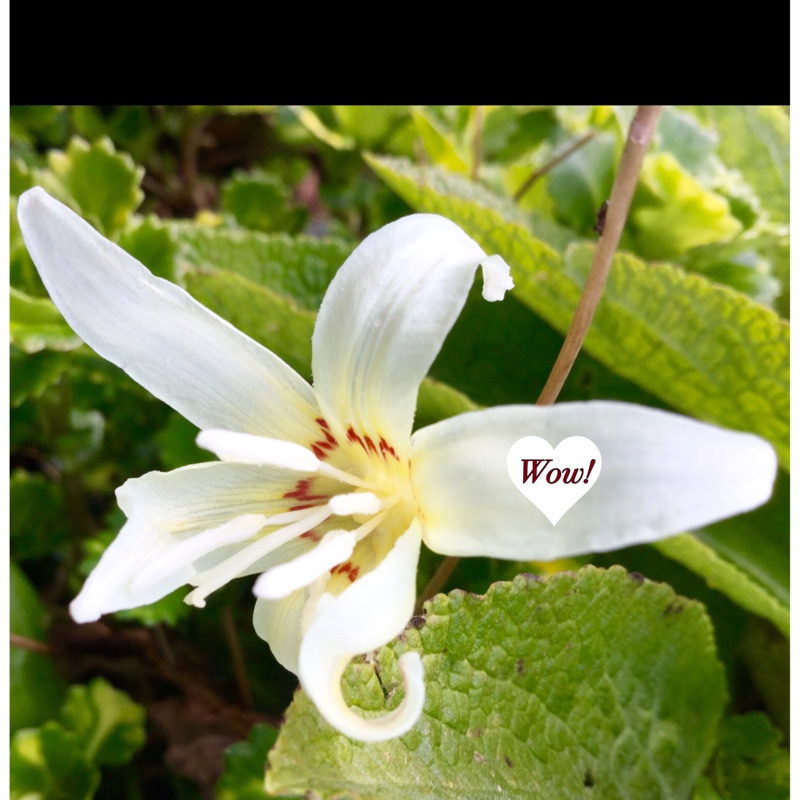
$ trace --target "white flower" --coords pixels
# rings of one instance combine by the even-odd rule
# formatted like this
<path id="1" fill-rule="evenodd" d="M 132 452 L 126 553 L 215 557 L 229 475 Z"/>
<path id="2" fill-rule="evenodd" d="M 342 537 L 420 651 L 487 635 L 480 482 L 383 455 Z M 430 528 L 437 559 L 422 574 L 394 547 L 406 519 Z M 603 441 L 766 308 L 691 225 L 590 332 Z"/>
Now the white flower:
<path id="1" fill-rule="evenodd" d="M 76 621 L 95 620 L 103 613 L 150 603 L 188 582 L 195 587 L 186 599 L 196 605 L 232 578 L 257 572 L 255 626 L 281 663 L 296 674 L 324 717 L 347 736 L 371 742 L 403 734 L 416 722 L 425 701 L 421 659 L 413 652 L 400 658 L 406 698 L 389 716 L 366 720 L 345 705 L 339 682 L 350 657 L 379 647 L 401 632 L 413 612 L 418 555 L 422 541 L 439 554 L 545 560 L 647 542 L 751 509 L 769 498 L 777 464 L 771 447 L 755 436 L 727 431 L 669 413 L 613 402 L 500 407 L 457 416 L 411 434 L 418 388 L 465 301 L 478 265 L 484 265 L 485 297 L 498 300 L 511 285 L 506 265 L 498 256 L 489 257 L 458 227 L 442 217 L 415 214 L 369 235 L 339 270 L 322 303 L 313 338 L 313 388 L 278 358 L 200 305 L 177 286 L 158 278 L 39 188 L 19 198 L 19 219 L 27 245 L 52 298 L 72 327 L 88 344 L 202 429 L 197 441 L 222 460 L 129 480 L 116 493 L 128 520 L 70 607 Z M 512 484 L 506 470 L 507 451 L 518 438 L 533 434 L 556 443 L 574 434 L 590 437 L 602 452 L 603 468 L 598 484 L 554 526 Z"/>

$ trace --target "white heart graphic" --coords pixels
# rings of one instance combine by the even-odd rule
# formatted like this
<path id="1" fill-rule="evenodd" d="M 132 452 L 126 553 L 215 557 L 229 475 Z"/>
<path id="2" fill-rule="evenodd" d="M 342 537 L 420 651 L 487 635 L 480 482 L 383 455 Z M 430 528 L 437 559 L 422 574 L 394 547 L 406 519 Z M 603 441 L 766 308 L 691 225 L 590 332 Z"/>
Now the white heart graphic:
<path id="1" fill-rule="evenodd" d="M 600 452 L 596 445 L 586 437 L 574 436 L 564 439 L 554 449 L 544 438 L 530 435 L 517 440 L 508 451 L 507 467 L 510 478 L 518 490 L 544 513 L 554 527 L 562 517 L 595 483 L 600 473 L 602 464 Z"/>

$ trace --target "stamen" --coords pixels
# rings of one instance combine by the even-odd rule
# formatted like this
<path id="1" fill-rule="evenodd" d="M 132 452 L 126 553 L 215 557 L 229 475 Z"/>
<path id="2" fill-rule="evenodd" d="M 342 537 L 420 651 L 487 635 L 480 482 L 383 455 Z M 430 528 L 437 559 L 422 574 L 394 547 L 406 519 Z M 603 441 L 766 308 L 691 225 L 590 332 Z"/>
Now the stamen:
<path id="1" fill-rule="evenodd" d="M 352 493 L 332 496 L 328 502 L 329 507 L 332 513 L 338 516 L 350 516 L 358 514 L 371 515 L 375 514 L 382 509 L 382 501 L 374 494 L 370 492 L 356 492 Z"/>
<path id="2" fill-rule="evenodd" d="M 266 599 L 280 599 L 288 596 L 291 592 L 309 585 L 336 566 L 351 556 L 357 539 L 352 531 L 335 530 L 328 533 L 314 549 L 286 563 L 272 568 L 261 575 L 254 586 L 254 594 L 258 597 Z"/>
<path id="3" fill-rule="evenodd" d="M 178 568 L 182 568 L 186 565 L 224 546 L 241 542 L 257 534 L 269 521 L 264 515 L 250 514 L 236 517 L 223 524 L 194 535 L 184 540 L 169 544 L 159 553 L 150 559 L 147 568 L 137 573 L 131 582 L 131 591 L 136 593 L 145 591 L 167 577 Z"/>
<path id="4" fill-rule="evenodd" d="M 262 465 L 268 465 L 303 472 L 316 472 L 321 462 L 312 452 L 298 444 L 254 435 L 217 429 L 210 429 L 199 432 L 196 441 L 199 446 L 212 452 L 221 460 Z"/>
<path id="5" fill-rule="evenodd" d="M 200 607 L 205 607 L 205 598 L 214 591 L 241 574 L 254 563 L 264 556 L 316 526 L 329 517 L 331 512 L 327 504 L 304 512 L 287 512 L 287 514 L 304 513 L 303 519 L 276 530 L 240 550 L 219 564 L 194 576 L 190 581 L 197 587 L 184 599 L 187 603 Z"/>
<path id="6" fill-rule="evenodd" d="M 364 481 L 325 462 L 320 462 L 316 470 L 320 473 L 336 479 L 342 482 L 361 488 L 370 489 L 371 485 Z"/>

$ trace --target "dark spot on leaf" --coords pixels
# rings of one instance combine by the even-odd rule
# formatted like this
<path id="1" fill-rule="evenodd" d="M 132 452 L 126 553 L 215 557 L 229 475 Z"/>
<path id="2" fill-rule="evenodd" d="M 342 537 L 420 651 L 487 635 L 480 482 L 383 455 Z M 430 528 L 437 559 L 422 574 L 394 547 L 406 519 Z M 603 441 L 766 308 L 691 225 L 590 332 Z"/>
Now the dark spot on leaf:
<path id="1" fill-rule="evenodd" d="M 484 763 L 486 762 L 486 758 L 480 753 L 476 751 L 474 751 L 473 756 L 473 760 L 476 762 L 480 763 Z"/>
<path id="2" fill-rule="evenodd" d="M 585 773 L 583 781 L 583 785 L 588 788 L 594 787 L 595 783 L 594 777 L 591 771 L 587 769 Z"/>
<path id="3" fill-rule="evenodd" d="M 470 729 L 467 734 L 468 737 L 475 738 L 482 736 L 483 729 L 479 727 L 478 728 Z"/>
<path id="4" fill-rule="evenodd" d="M 641 584 L 645 581 L 645 577 L 641 573 L 637 572 L 629 572 L 629 577 L 634 581 Z"/>
<path id="5" fill-rule="evenodd" d="M 666 616 L 675 615 L 680 613 L 684 610 L 684 606 L 676 600 L 672 602 L 666 607 L 662 613 L 662 616 Z"/>
<path id="6" fill-rule="evenodd" d="M 574 643 L 572 642 L 568 642 L 565 646 L 565 650 L 567 651 L 571 650 L 574 646 Z"/>
<path id="7" fill-rule="evenodd" d="M 506 755 L 503 758 L 508 767 L 513 768 L 513 763 L 510 758 Z"/>
<path id="8" fill-rule="evenodd" d="M 515 665 L 517 673 L 520 674 L 520 675 L 524 673 L 524 663 L 525 663 L 523 658 L 521 658 L 517 660 Z"/>
<path id="9" fill-rule="evenodd" d="M 412 617 L 408 624 L 412 628 L 417 629 L 421 629 L 426 624 L 426 620 L 425 616 L 420 615 Z"/>

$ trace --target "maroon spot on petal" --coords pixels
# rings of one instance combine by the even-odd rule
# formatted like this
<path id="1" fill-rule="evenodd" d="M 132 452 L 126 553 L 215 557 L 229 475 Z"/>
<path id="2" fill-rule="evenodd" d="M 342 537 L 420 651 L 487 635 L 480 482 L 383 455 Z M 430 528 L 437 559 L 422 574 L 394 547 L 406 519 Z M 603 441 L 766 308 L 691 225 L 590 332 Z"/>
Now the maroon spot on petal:
<path id="1" fill-rule="evenodd" d="M 311 450 L 318 459 L 323 460 L 325 459 L 326 455 L 325 451 L 318 447 L 316 444 L 312 444 L 310 448 Z"/>
<path id="2" fill-rule="evenodd" d="M 369 436 L 365 434 L 364 439 L 366 444 L 370 451 L 376 455 L 379 453 L 375 445 Z"/>

